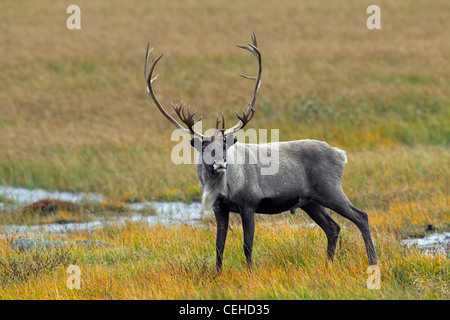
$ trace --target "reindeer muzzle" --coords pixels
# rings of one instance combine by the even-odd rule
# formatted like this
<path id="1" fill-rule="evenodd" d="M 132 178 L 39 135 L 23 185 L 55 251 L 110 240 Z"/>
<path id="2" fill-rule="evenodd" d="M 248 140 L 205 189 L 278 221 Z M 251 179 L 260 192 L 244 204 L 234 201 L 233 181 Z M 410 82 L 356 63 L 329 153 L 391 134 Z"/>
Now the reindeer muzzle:
<path id="1" fill-rule="evenodd" d="M 222 173 L 226 171 L 227 167 L 227 165 L 226 161 L 214 161 L 213 167 L 214 171 L 218 173 Z"/>

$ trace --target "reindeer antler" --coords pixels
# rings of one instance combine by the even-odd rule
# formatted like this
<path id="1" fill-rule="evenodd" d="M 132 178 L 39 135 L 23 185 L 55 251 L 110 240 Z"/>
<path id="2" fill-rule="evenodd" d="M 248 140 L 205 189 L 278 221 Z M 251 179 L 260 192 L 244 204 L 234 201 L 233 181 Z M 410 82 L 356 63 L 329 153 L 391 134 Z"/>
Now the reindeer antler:
<path id="1" fill-rule="evenodd" d="M 148 74 L 147 71 L 147 67 L 148 61 L 153 51 L 152 47 L 149 51 L 150 43 L 148 43 L 146 52 L 144 70 L 144 74 L 147 84 L 147 90 L 160 112 L 182 132 L 192 134 L 201 138 L 213 138 L 211 137 L 207 137 L 193 129 L 194 125 L 202 119 L 202 115 L 199 119 L 194 119 L 194 117 L 197 112 L 190 112 L 190 106 L 188 106 L 186 115 L 185 111 L 185 106 L 182 100 L 179 105 L 174 105 L 172 102 L 172 106 L 179 118 L 187 127 L 183 126 L 169 114 L 168 114 L 155 95 L 152 85 L 159 75 L 152 78 L 152 75 L 156 65 L 161 59 L 163 55 L 162 54 L 157 58 L 152 58 Z M 219 115 L 217 115 L 216 126 L 216 132 L 214 138 L 220 132 L 223 138 L 225 139 L 227 135 L 230 135 L 244 128 L 253 117 L 255 112 L 256 97 L 261 81 L 262 66 L 261 59 L 261 54 L 257 46 L 256 36 L 252 32 L 252 43 L 247 46 L 239 45 L 237 46 L 241 48 L 249 51 L 257 58 L 258 66 L 258 76 L 252 77 L 241 74 L 239 75 L 247 79 L 251 79 L 256 81 L 251 101 L 248 104 L 248 108 L 244 110 L 242 116 L 235 112 L 239 122 L 229 129 L 225 129 L 225 120 L 222 112 L 222 119 L 219 121 Z M 222 128 L 219 129 L 220 122 L 222 122 Z"/>
<path id="2" fill-rule="evenodd" d="M 184 106 L 182 102 L 177 106 L 172 105 L 175 111 L 180 118 L 181 121 L 186 124 L 188 128 L 184 127 L 175 120 L 163 107 L 155 95 L 152 86 L 152 82 L 156 80 L 159 74 L 152 79 L 152 74 L 157 63 L 159 62 L 163 55 L 161 54 L 156 60 L 152 57 L 150 68 L 147 74 L 147 65 L 149 58 L 152 54 L 153 48 L 149 50 L 150 41 L 147 46 L 144 69 L 144 73 L 147 84 L 147 89 L 149 94 L 152 98 L 155 104 L 162 114 L 179 129 L 183 132 L 195 135 L 203 139 L 205 137 L 200 133 L 193 129 L 194 124 L 202 119 L 192 119 L 196 112 L 192 113 L 190 111 L 190 106 L 188 109 L 188 114 L 189 115 L 185 116 L 184 111 Z"/>
<path id="3" fill-rule="evenodd" d="M 252 34 L 252 44 L 249 43 L 248 46 L 240 45 L 236 45 L 241 48 L 249 51 L 256 57 L 258 64 L 258 72 L 257 76 L 248 76 L 241 74 L 239 75 L 247 79 L 255 80 L 256 81 L 251 101 L 247 103 L 249 107 L 245 110 L 243 110 L 243 114 L 241 117 L 236 111 L 235 113 L 237 117 L 240 121 L 235 125 L 224 132 L 224 136 L 232 134 L 244 128 L 253 117 L 255 112 L 256 97 L 259 86 L 260 88 L 262 68 L 261 54 L 257 46 L 257 41 L 254 32 Z"/>
<path id="4" fill-rule="evenodd" d="M 198 111 L 191 113 L 189 104 L 187 111 L 187 116 L 185 115 L 184 108 L 185 106 L 182 100 L 179 105 L 176 106 L 172 103 L 171 103 L 173 108 L 182 122 L 185 123 L 188 128 L 192 133 L 194 132 L 193 127 L 197 122 L 201 121 L 201 120 L 203 116 L 202 116 L 198 119 L 193 118 L 197 112 Z"/>

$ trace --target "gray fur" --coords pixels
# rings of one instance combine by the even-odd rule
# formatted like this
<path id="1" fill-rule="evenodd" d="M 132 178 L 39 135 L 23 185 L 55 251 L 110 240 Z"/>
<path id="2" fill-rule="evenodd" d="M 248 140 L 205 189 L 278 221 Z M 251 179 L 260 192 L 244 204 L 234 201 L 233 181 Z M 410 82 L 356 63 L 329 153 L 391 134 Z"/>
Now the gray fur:
<path id="1" fill-rule="evenodd" d="M 325 142 L 314 140 L 299 140 L 295 141 L 266 144 L 247 144 L 237 143 L 227 149 L 226 159 L 245 159 L 246 163 L 230 163 L 224 173 L 212 172 L 199 158 L 197 166 L 198 174 L 203 195 L 202 199 L 204 208 L 213 210 L 217 221 L 217 236 L 216 240 L 217 268 L 221 270 L 223 253 L 228 228 L 229 212 L 235 212 L 241 214 L 244 232 L 244 251 L 248 265 L 252 265 L 252 253 L 254 229 L 254 213 L 273 214 L 301 208 L 325 231 L 328 241 L 327 255 L 329 259 L 333 260 L 340 229 L 339 225 L 332 219 L 325 208 L 331 209 L 355 223 L 362 232 L 370 265 L 377 264 L 377 257 L 370 232 L 367 214 L 352 205 L 344 193 L 342 187 L 342 178 L 347 157 L 345 151 L 330 146 Z M 272 175 L 262 175 L 261 171 L 263 166 L 258 157 L 260 151 L 270 152 L 278 148 L 278 171 Z"/>

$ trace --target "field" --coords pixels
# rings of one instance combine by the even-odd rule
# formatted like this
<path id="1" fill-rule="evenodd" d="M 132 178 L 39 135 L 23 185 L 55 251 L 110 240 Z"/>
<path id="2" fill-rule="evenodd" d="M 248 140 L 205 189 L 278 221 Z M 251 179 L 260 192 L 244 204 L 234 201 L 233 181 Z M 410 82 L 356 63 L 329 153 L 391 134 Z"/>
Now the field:
<path id="1" fill-rule="evenodd" d="M 256 129 L 279 129 L 280 140 L 317 139 L 346 150 L 349 159 L 344 176 L 344 191 L 352 202 L 368 213 L 379 258 L 382 282 L 380 291 L 366 288 L 367 264 L 360 232 L 348 220 L 332 215 L 343 228 L 335 263 L 328 263 L 325 256 L 326 238 L 321 229 L 301 227 L 311 222 L 299 209 L 296 216 L 258 217 L 254 249 L 255 269 L 250 273 L 245 268 L 239 219 L 235 216 L 227 242 L 224 272 L 218 276 L 214 269 L 215 222 L 207 218 L 201 226 L 149 226 L 133 223 L 90 233 L 68 233 L 69 239 L 100 239 L 113 243 L 115 248 L 92 251 L 77 249 L 62 255 L 41 253 L 36 256 L 12 252 L 8 237 L 0 238 L 0 299 L 402 299 L 449 299 L 450 266 L 447 253 L 436 256 L 424 255 L 419 248 L 403 248 L 401 238 L 422 236 L 431 230 L 439 232 L 449 231 L 450 45 L 448 38 L 450 4 L 446 1 L 377 1 L 381 11 L 381 30 L 369 30 L 366 25 L 368 1 L 285 1 L 281 3 L 251 0 L 224 4 L 218 1 L 141 1 L 76 2 L 81 9 L 81 30 L 66 29 L 67 7 L 72 3 L 64 1 L 5 1 L 0 6 L 0 185 L 58 190 L 102 193 L 110 206 L 92 208 L 80 219 L 90 219 L 132 201 L 198 201 L 201 197 L 195 165 L 175 165 L 170 161 L 172 149 L 177 142 L 170 139 L 174 127 L 160 115 L 147 94 L 143 74 L 145 48 L 149 39 L 157 54 L 165 52 L 156 72 L 161 74 L 153 87 L 164 106 L 182 100 L 204 115 L 203 128 L 213 127 L 216 114 L 223 111 L 229 125 L 235 122 L 234 110 L 241 111 L 252 94 L 253 83 L 236 75 L 256 73 L 255 58 L 234 45 L 249 43 L 252 30 L 256 33 L 263 60 L 262 84 L 258 93 L 257 112 L 248 127 Z M 53 216 L 26 216 L 19 209 L 0 212 L 2 223 L 73 221 L 81 218 L 60 211 Z M 81 290 L 67 289 L 67 265 L 76 263 L 83 271 Z M 55 261 L 54 268 L 25 273 L 32 260 Z"/>
<path id="2" fill-rule="evenodd" d="M 5 265 L 1 279 L 0 296 L 4 299 L 258 299 L 448 299 L 449 264 L 447 256 L 433 257 L 424 255 L 419 249 L 405 249 L 399 244 L 394 234 L 377 232 L 375 240 L 380 258 L 380 290 L 368 289 L 367 260 L 356 228 L 347 229 L 342 235 L 336 261 L 332 264 L 328 263 L 325 257 L 326 240 L 319 228 L 307 229 L 288 226 L 289 218 L 282 223 L 263 224 L 259 221 L 254 251 L 255 265 L 252 273 L 247 270 L 242 250 L 241 230 L 234 220 L 227 244 L 223 273 L 218 275 L 215 270 L 215 262 L 212 253 L 215 231 L 215 224 L 206 224 L 200 228 L 184 226 L 174 227 L 147 227 L 140 224 L 130 224 L 123 228 L 112 228 L 89 234 L 88 238 L 105 240 L 114 243 L 114 248 L 91 251 L 82 249 L 53 253 L 38 252 L 18 255 L 7 246 L 1 248 L 1 262 Z M 65 270 L 72 264 L 80 267 L 81 289 L 71 289 L 66 286 L 70 276 Z M 86 238 L 84 234 L 72 234 L 71 239 Z M 56 265 L 50 271 L 44 266 L 52 264 Z"/>

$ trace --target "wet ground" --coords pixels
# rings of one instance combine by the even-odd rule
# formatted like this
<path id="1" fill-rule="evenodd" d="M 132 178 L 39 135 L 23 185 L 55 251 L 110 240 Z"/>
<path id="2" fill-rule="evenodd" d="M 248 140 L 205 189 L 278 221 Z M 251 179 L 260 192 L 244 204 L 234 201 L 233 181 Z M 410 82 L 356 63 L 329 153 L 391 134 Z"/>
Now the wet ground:
<path id="1" fill-rule="evenodd" d="M 200 202 L 194 202 L 190 204 L 180 202 L 142 202 L 140 203 L 129 203 L 125 204 L 125 209 L 130 213 L 125 216 L 119 216 L 110 218 L 99 217 L 99 219 L 94 221 L 73 223 L 58 223 L 35 225 L 5 225 L 0 227 L 0 230 L 5 233 L 11 233 L 22 236 L 41 236 L 46 234 L 61 235 L 68 232 L 76 230 L 93 230 L 101 228 L 108 225 L 117 224 L 123 224 L 129 221 L 140 221 L 148 223 L 150 225 L 159 224 L 184 223 L 193 224 L 197 223 L 204 216 Z M 39 189 L 30 190 L 25 188 L 17 188 L 0 186 L 0 197 L 8 200 L 7 204 L 0 202 L 0 210 L 17 210 L 28 204 L 36 202 L 43 199 L 47 199 L 67 201 L 76 204 L 84 201 L 92 203 L 101 203 L 104 199 L 101 195 L 92 193 L 56 191 L 50 191 Z M 144 210 L 151 211 L 155 214 L 150 215 L 146 214 L 140 214 L 139 212 Z"/>
<path id="2" fill-rule="evenodd" d="M 401 240 L 407 247 L 416 246 L 423 249 L 427 253 L 433 254 L 439 252 L 443 253 L 448 255 L 450 251 L 450 232 L 443 233 L 434 233 L 426 236 L 422 238 L 412 239 L 407 239 Z"/>
<path id="3" fill-rule="evenodd" d="M 64 236 L 65 233 L 76 230 L 93 230 L 114 224 L 124 224 L 129 221 L 144 222 L 150 225 L 161 224 L 174 224 L 179 223 L 198 224 L 205 215 L 199 202 L 195 202 L 188 204 L 181 202 L 142 202 L 140 203 L 129 203 L 125 205 L 126 209 L 132 214 L 107 219 L 102 217 L 94 221 L 75 223 L 57 223 L 37 225 L 6 225 L 0 226 L 1 233 L 24 237 L 25 236 L 41 236 L 50 234 L 55 235 Z M 7 199 L 7 202 L 0 202 L 0 210 L 14 210 L 34 202 L 44 199 L 49 199 L 67 201 L 74 203 L 79 203 L 83 201 L 100 203 L 104 199 L 102 195 L 91 193 L 56 191 L 50 191 L 39 189 L 30 190 L 25 188 L 18 188 L 6 186 L 0 186 L 0 199 Z M 438 251 L 448 254 L 450 246 L 450 232 L 444 233 L 434 233 L 422 238 L 401 240 L 406 247 L 416 246 L 423 249 L 428 253 L 434 253 Z M 145 215 L 138 213 L 144 210 L 150 210 L 155 213 L 152 215 Z"/>

